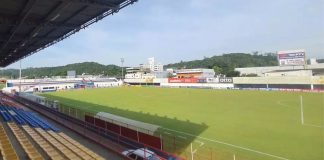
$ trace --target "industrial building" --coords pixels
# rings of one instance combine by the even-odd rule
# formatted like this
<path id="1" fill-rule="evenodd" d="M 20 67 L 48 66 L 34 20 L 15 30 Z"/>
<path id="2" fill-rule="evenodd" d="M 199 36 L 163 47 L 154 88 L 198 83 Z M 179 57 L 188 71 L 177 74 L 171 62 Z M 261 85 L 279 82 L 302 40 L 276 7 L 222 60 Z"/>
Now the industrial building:
<path id="1" fill-rule="evenodd" d="M 277 66 L 259 67 L 255 67 L 239 68 L 235 68 L 235 72 L 236 71 L 240 72 L 240 76 L 256 75 L 257 76 L 265 76 L 266 74 L 267 73 L 277 71 L 287 72 L 297 70 L 304 70 L 304 69 L 313 71 L 312 72 L 312 75 L 324 75 L 324 63 L 315 63 L 304 66 L 305 65 L 291 66 Z M 298 76 L 298 74 L 295 75 Z"/>
<path id="2" fill-rule="evenodd" d="M 115 78 L 101 78 L 93 77 L 91 78 L 74 78 L 44 79 L 26 79 L 18 80 L 20 79 L 11 80 L 7 80 L 6 85 L 6 86 L 2 91 L 7 93 L 18 92 L 45 92 L 58 91 L 71 89 L 86 88 L 95 88 L 112 87 L 121 86 L 123 83 Z"/>

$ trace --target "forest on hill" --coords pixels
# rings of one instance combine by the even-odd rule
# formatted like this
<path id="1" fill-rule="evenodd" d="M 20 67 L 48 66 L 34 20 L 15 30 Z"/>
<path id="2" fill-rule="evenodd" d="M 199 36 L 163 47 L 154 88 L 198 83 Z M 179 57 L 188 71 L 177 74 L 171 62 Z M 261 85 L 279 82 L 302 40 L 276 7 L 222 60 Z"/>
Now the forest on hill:
<path id="1" fill-rule="evenodd" d="M 67 71 L 74 70 L 75 70 L 77 75 L 88 74 L 93 75 L 116 76 L 120 76 L 121 74 L 121 67 L 114 65 L 104 65 L 94 62 L 85 62 L 81 63 L 78 63 L 70 64 L 63 66 L 52 67 L 48 67 L 30 68 L 22 69 L 22 77 L 27 78 L 40 78 L 56 76 L 67 76 Z M 19 70 L 17 69 L 3 69 L 0 74 L 4 77 L 11 78 L 15 78 L 19 77 Z"/>
<path id="2" fill-rule="evenodd" d="M 189 68 L 187 69 L 196 68 L 205 68 L 214 69 L 217 75 L 218 74 L 223 74 L 229 76 L 229 77 L 233 76 L 237 76 L 240 74 L 237 72 L 233 70 L 236 68 L 253 67 L 270 66 L 274 66 L 278 65 L 276 53 L 271 53 L 259 54 L 256 52 L 252 53 L 254 54 L 242 53 L 233 53 L 210 57 L 210 58 L 205 57 L 204 59 L 200 60 L 196 60 L 184 62 L 182 61 L 178 63 L 170 64 L 166 65 L 165 68 Z"/>
<path id="3" fill-rule="evenodd" d="M 203 60 L 182 61 L 178 63 L 170 64 L 164 66 L 164 69 L 171 68 L 177 69 L 186 68 L 190 69 L 193 68 L 205 68 L 214 69 L 217 74 L 223 74 L 229 76 L 237 76 L 240 74 L 234 70 L 235 68 L 250 67 L 270 66 L 274 66 L 278 65 L 277 58 L 275 53 L 271 53 L 259 54 L 255 51 L 253 54 L 245 53 L 232 53 L 209 57 L 205 57 Z M 105 65 L 94 62 L 84 62 L 82 63 L 77 63 L 65 65 L 66 66 L 49 67 L 27 68 L 22 70 L 22 77 L 27 78 L 40 78 L 56 76 L 66 76 L 68 70 L 75 70 L 78 75 L 84 74 L 97 75 L 109 76 L 114 77 L 121 77 L 121 67 L 116 65 Z M 19 78 L 19 69 L 2 69 L 0 75 L 1 77 L 12 78 Z"/>

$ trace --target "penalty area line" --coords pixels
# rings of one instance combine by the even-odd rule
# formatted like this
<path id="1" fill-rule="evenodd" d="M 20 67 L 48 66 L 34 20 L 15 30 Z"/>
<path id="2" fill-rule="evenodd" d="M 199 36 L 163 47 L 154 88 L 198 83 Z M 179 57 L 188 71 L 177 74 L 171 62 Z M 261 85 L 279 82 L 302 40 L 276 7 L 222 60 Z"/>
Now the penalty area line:
<path id="1" fill-rule="evenodd" d="M 272 157 L 283 160 L 289 160 L 289 159 L 282 157 L 271 154 L 256 150 L 240 146 L 236 145 L 221 141 L 207 138 L 199 136 L 194 135 L 189 133 L 184 132 L 170 129 L 166 128 L 162 128 L 164 129 L 175 132 L 187 135 L 189 136 L 198 138 L 208 141 L 221 144 L 233 147 L 233 148 L 237 148 L 239 149 L 248 151 L 271 157 Z"/>
<path id="2" fill-rule="evenodd" d="M 320 128 L 324 128 L 324 126 L 316 125 L 304 123 L 303 125 L 308 126 Z"/>

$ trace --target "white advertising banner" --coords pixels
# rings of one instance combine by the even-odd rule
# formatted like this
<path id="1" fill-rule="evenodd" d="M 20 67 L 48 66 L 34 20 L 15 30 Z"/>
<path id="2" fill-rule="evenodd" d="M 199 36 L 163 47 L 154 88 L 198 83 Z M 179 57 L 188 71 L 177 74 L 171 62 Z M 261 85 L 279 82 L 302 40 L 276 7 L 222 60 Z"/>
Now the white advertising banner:
<path id="1" fill-rule="evenodd" d="M 305 56 L 305 50 L 291 50 L 287 51 L 280 51 L 277 53 L 279 65 L 282 66 L 292 66 L 305 65 L 306 61 L 305 62 L 306 57 Z"/>

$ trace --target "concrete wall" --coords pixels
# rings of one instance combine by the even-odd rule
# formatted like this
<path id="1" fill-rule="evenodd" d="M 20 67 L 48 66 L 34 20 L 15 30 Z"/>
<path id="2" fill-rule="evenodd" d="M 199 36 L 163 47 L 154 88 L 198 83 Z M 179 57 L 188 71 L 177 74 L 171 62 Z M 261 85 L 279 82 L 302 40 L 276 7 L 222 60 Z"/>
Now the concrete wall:
<path id="1" fill-rule="evenodd" d="M 180 88 L 184 87 L 195 88 L 207 88 L 220 89 L 233 88 L 234 86 L 234 84 L 222 84 L 218 83 L 220 84 L 210 83 L 161 83 L 161 87 L 169 87 Z"/>
<path id="2" fill-rule="evenodd" d="M 289 76 L 300 76 L 298 77 L 312 76 L 313 74 L 312 75 L 312 70 L 295 70 L 291 71 L 285 71 L 271 72 L 265 73 L 265 76 L 269 76 L 273 77 L 274 76 L 278 77 Z"/>
<path id="3" fill-rule="evenodd" d="M 290 76 L 286 76 L 284 77 L 234 77 L 233 80 L 234 84 L 324 84 L 324 76 L 306 76 L 300 77 Z"/>
<path id="4" fill-rule="evenodd" d="M 278 70 L 289 70 L 300 69 L 304 69 L 304 66 L 269 66 L 267 67 L 257 67 L 239 68 L 235 68 L 235 71 L 239 71 L 241 75 L 253 74 L 257 74 L 259 76 L 264 76 L 265 73 Z M 306 69 L 319 69 L 323 68 L 324 70 L 324 63 L 320 63 L 318 64 L 308 65 L 307 64 Z"/>
<path id="5" fill-rule="evenodd" d="M 127 83 L 166 83 L 168 82 L 168 78 L 162 78 L 146 79 L 139 79 L 133 78 L 135 79 L 125 79 L 123 80 Z"/>

